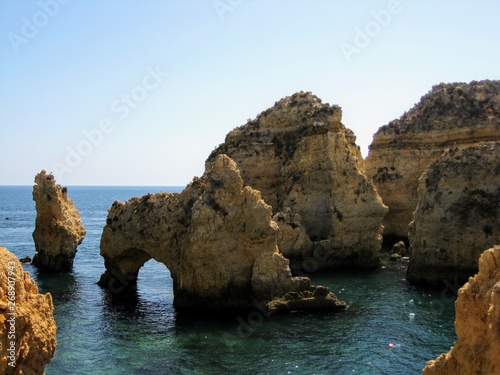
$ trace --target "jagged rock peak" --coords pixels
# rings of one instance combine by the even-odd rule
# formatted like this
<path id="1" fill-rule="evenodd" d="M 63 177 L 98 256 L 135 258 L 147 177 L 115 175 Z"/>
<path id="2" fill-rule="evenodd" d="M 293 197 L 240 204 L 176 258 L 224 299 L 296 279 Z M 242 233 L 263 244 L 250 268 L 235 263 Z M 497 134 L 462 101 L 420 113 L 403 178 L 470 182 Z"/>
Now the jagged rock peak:
<path id="1" fill-rule="evenodd" d="M 500 80 L 484 80 L 482 81 L 473 81 L 469 83 L 442 83 L 433 86 L 427 94 L 421 97 L 420 102 L 398 119 L 392 121 L 387 125 L 380 128 L 377 133 L 390 134 L 410 133 L 462 128 L 472 126 L 477 126 L 481 123 L 500 126 Z"/>
<path id="2" fill-rule="evenodd" d="M 301 91 L 275 102 L 274 106 L 269 108 L 258 115 L 255 120 L 251 120 L 246 124 L 257 126 L 281 126 L 285 127 L 290 120 L 290 111 L 294 111 L 297 116 L 297 120 L 302 120 L 305 125 L 319 126 L 326 125 L 329 118 L 333 117 L 335 123 L 340 123 L 342 114 L 341 108 L 337 105 L 330 106 L 328 103 L 323 104 L 321 99 L 310 92 L 305 92 Z M 288 121 L 279 122 L 273 121 L 262 121 L 268 117 L 278 117 L 284 114 L 286 113 Z M 321 123 L 321 118 L 324 118 L 324 123 Z"/>
<path id="3" fill-rule="evenodd" d="M 347 266 L 364 267 L 376 267 L 378 263 L 378 253 L 381 243 L 381 221 L 387 210 L 365 173 L 364 164 L 354 133 L 341 123 L 342 113 L 340 107 L 322 103 L 320 99 L 310 93 L 300 92 L 281 100 L 248 123 L 233 130 L 226 137 L 225 142 L 217 147 L 207 159 L 207 167 L 218 155 L 225 154 L 237 162 L 244 183 L 260 191 L 264 200 L 271 206 L 280 230 L 278 245 L 285 256 L 291 260 L 293 268 L 299 268 L 304 260 L 311 258 L 317 259 L 319 268 L 331 268 Z"/>

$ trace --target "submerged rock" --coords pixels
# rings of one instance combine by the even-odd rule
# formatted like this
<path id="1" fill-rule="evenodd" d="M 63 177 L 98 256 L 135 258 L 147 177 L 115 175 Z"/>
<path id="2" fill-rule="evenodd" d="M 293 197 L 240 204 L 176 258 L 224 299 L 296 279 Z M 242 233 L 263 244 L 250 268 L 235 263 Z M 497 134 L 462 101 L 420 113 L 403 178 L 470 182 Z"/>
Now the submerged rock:
<path id="1" fill-rule="evenodd" d="M 196 178 L 179 194 L 158 193 L 132 199 L 125 203 L 115 201 L 109 211 L 106 225 L 101 238 L 101 254 L 105 261 L 106 272 L 102 275 L 99 284 L 115 294 L 135 287 L 139 270 L 145 262 L 152 258 L 166 265 L 173 279 L 174 291 L 174 304 L 177 309 L 195 311 L 252 309 L 257 302 L 260 307 L 290 292 L 305 293 L 304 298 L 290 306 L 289 310 L 302 310 L 327 299 L 324 308 L 331 311 L 345 308 L 346 304 L 340 301 L 328 290 L 327 296 L 312 298 L 307 291 L 315 292 L 308 278 L 292 277 L 288 261 L 279 251 L 277 245 L 277 225 L 272 220 L 272 209 L 264 201 L 258 191 L 244 185 L 235 162 L 225 155 L 219 155 L 207 166 L 205 174 L 200 178 Z M 273 308 L 267 307 L 271 313 Z"/>
<path id="2" fill-rule="evenodd" d="M 374 137 L 366 163 L 367 174 L 373 181 L 384 203 L 390 208 L 384 219 L 384 236 L 400 238 L 406 238 L 408 234 L 408 227 L 418 200 L 417 191 L 419 178 L 429 165 L 440 157 L 445 149 L 456 146 L 462 147 L 500 140 L 500 81 L 478 81 L 480 82 L 441 84 L 433 87 L 429 93 L 422 97 L 419 103 L 401 117 L 380 128 Z"/>
<path id="3" fill-rule="evenodd" d="M 448 353 L 442 354 L 435 360 L 429 361 L 422 375 L 500 374 L 500 246 L 495 246 L 482 254 L 479 260 L 479 273 L 472 278 L 459 290 L 456 305 L 456 314 L 455 327 L 458 340 Z"/>
<path id="4" fill-rule="evenodd" d="M 35 202 L 37 215 L 33 235 L 36 251 L 33 262 L 39 269 L 49 272 L 62 272 L 69 271 L 72 267 L 77 247 L 84 239 L 86 232 L 81 220 L 79 211 L 75 207 L 72 200 L 67 195 L 67 189 L 57 184 L 52 174 L 47 174 L 43 169 L 35 178 L 35 184 L 33 188 L 33 198 Z"/>
<path id="5" fill-rule="evenodd" d="M 20 258 L 19 261 L 24 264 L 31 264 L 32 262 L 32 258 L 29 256 L 25 256 L 27 257 Z"/>
<path id="6" fill-rule="evenodd" d="M 446 279 L 451 281 L 456 279 L 462 283 L 477 272 L 478 260 L 483 250 L 497 244 L 500 238 L 500 142 L 483 145 L 473 146 L 464 149 L 454 148 L 447 151 L 429 167 L 428 171 L 420 177 L 418 193 L 419 198 L 413 221 L 410 225 L 410 261 L 408 271 L 408 280 L 415 283 L 437 284 Z"/>
<path id="7" fill-rule="evenodd" d="M 8 249 L 0 246 L 0 338 L 0 374 L 13 374 L 36 375 L 44 373 L 44 369 L 54 355 L 56 347 L 56 323 L 53 316 L 54 307 L 50 293 L 40 294 L 34 281 L 30 278 L 29 273 L 24 271 L 20 262 Z"/>
<path id="8" fill-rule="evenodd" d="M 307 261 L 314 269 L 346 266 L 367 267 L 378 267 L 382 230 L 381 221 L 387 211 L 373 185 L 365 175 L 364 164 L 354 133 L 341 123 L 342 112 L 340 106 L 323 104 L 320 99 L 310 93 L 300 92 L 281 100 L 246 124 L 235 129 L 227 135 L 224 143 L 214 150 L 207 160 L 208 165 L 220 154 L 226 154 L 236 161 L 240 170 L 244 183 L 260 191 L 265 201 L 272 206 L 274 219 L 280 227 L 279 242 L 280 251 L 292 262 L 293 268 L 301 268 Z"/>

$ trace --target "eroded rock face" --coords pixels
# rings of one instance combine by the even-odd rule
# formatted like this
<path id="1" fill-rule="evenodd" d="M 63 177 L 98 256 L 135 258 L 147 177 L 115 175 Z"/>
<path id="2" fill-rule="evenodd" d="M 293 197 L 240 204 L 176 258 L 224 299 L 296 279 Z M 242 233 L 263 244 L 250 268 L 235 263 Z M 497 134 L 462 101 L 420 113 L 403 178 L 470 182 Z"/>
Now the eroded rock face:
<path id="1" fill-rule="evenodd" d="M 430 166 L 428 171 L 420 178 L 418 191 L 419 199 L 410 228 L 410 261 L 408 271 L 408 280 L 416 283 L 437 284 L 446 279 L 452 281 L 456 278 L 463 282 L 476 273 L 481 252 L 499 242 L 500 238 L 500 142 L 469 147 L 464 149 L 454 148 L 447 151 L 435 162 Z"/>
<path id="2" fill-rule="evenodd" d="M 377 267 L 381 241 L 381 221 L 387 210 L 371 183 L 365 176 L 363 159 L 355 142 L 355 135 L 341 123 L 342 113 L 340 107 L 323 104 L 320 99 L 310 93 L 301 92 L 281 100 L 252 120 L 230 132 L 223 143 L 209 156 L 207 163 L 211 163 L 219 154 L 226 154 L 237 161 L 244 183 L 260 191 L 265 201 L 272 206 L 276 221 L 280 227 L 279 246 L 283 254 L 292 261 L 293 268 L 300 267 L 304 261 L 311 261 L 315 268 L 350 266 L 365 267 Z"/>
<path id="3" fill-rule="evenodd" d="M 225 155 L 218 155 L 207 168 L 205 173 L 200 179 L 196 179 L 179 194 L 156 193 L 132 199 L 125 203 L 115 202 L 110 209 L 101 240 L 101 253 L 105 261 L 106 271 L 98 283 L 112 292 L 119 292 L 128 287 L 134 287 L 139 269 L 147 261 L 152 258 L 166 265 L 170 271 L 174 285 L 174 304 L 178 309 L 203 310 L 251 309 L 257 301 L 261 305 L 290 292 L 303 293 L 311 290 L 310 279 L 292 276 L 288 262 L 279 251 L 277 245 L 277 225 L 271 220 L 272 208 L 263 201 L 258 191 L 244 185 L 235 162 Z M 304 297 L 302 304 L 293 305 L 293 309 L 306 309 L 315 303 L 331 310 L 345 309 L 345 304 L 337 299 L 329 290 L 326 295 L 317 295 L 314 301 Z"/>
<path id="4" fill-rule="evenodd" d="M 384 203 L 390 208 L 384 219 L 384 236 L 393 236 L 399 238 L 406 238 L 408 234 L 408 227 L 417 203 L 418 180 L 423 172 L 448 148 L 454 146 L 462 147 L 500 140 L 500 81 L 480 81 L 480 82 L 444 84 L 435 85 L 430 92 L 421 98 L 421 101 L 401 117 L 380 128 L 374 137 L 366 163 L 367 175 L 372 179 Z"/>
<path id="5" fill-rule="evenodd" d="M 429 362 L 423 371 L 424 375 L 498 374 L 500 373 L 500 246 L 495 246 L 482 254 L 479 261 L 479 273 L 472 278 L 459 290 L 456 305 L 456 314 L 455 327 L 458 339 L 453 348 L 447 353 L 441 355 L 435 360 Z"/>
<path id="6" fill-rule="evenodd" d="M 0 374 L 13 374 L 36 375 L 44 373 L 44 369 L 54 355 L 56 347 L 56 325 L 53 315 L 54 307 L 50 293 L 40 294 L 34 281 L 30 278 L 29 273 L 24 271 L 20 262 L 8 249 L 0 246 Z"/>
<path id="7" fill-rule="evenodd" d="M 84 239 L 86 232 L 81 220 L 79 211 L 75 207 L 72 200 L 67 195 L 67 189 L 57 184 L 52 174 L 47 174 L 43 169 L 35 178 L 35 184 L 33 188 L 33 198 L 35 202 L 37 214 L 33 235 L 36 251 L 33 262 L 38 268 L 50 272 L 60 272 L 69 271 L 72 267 L 77 247 Z"/>

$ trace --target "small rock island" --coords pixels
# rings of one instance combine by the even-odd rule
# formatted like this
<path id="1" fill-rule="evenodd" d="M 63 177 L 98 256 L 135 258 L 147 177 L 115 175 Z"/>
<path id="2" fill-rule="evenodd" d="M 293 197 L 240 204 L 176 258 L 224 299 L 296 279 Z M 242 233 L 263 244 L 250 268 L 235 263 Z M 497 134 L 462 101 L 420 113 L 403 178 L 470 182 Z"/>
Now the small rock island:
<path id="1" fill-rule="evenodd" d="M 35 184 L 33 188 L 33 197 L 37 213 L 33 237 L 35 244 L 36 252 L 32 263 L 45 272 L 66 272 L 71 270 L 78 245 L 82 242 L 86 234 L 79 212 L 75 207 L 73 202 L 67 195 L 67 189 L 57 184 L 52 174 L 48 174 L 43 170 L 35 176 Z"/>

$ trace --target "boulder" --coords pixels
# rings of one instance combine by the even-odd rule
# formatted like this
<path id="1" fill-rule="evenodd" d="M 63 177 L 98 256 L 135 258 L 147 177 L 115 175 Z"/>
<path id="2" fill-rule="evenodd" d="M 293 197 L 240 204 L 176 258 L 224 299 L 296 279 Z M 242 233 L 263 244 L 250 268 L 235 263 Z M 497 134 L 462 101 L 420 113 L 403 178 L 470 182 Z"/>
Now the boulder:
<path id="1" fill-rule="evenodd" d="M 423 375 L 457 375 L 480 374 L 500 374 L 500 246 L 495 246 L 482 254 L 479 261 L 479 273 L 473 277 L 459 290 L 456 305 L 456 314 L 455 327 L 458 340 L 448 353 L 442 354 L 435 360 L 429 361 L 423 371 Z"/>
<path id="2" fill-rule="evenodd" d="M 393 245 L 391 252 L 391 254 L 397 254 L 401 256 L 406 256 L 406 246 L 404 242 L 403 241 L 399 241 Z"/>
<path id="3" fill-rule="evenodd" d="M 35 178 L 35 184 L 33 188 L 33 199 L 35 203 L 37 213 L 33 238 L 35 243 L 36 253 L 33 259 L 33 264 L 43 271 L 52 272 L 63 272 L 71 270 L 78 245 L 83 241 L 86 231 L 82 223 L 79 212 L 75 207 L 73 202 L 67 195 L 67 188 L 62 188 L 55 180 L 53 175 L 42 170 Z"/>
<path id="4" fill-rule="evenodd" d="M 39 294 L 37 286 L 28 273 L 24 271 L 21 264 L 13 253 L 4 247 L 0 247 L 0 366 L 0 374 L 13 374 L 36 375 L 43 374 L 45 367 L 53 357 L 56 349 L 56 323 L 53 316 L 54 307 L 50 293 Z"/>
<path id="5" fill-rule="evenodd" d="M 201 311 L 218 311 L 245 310 L 264 305 L 289 292 L 303 293 L 312 290 L 309 279 L 292 276 L 288 261 L 279 251 L 277 244 L 278 225 L 272 221 L 272 209 L 264 201 L 258 191 L 244 185 L 236 163 L 225 155 L 218 155 L 208 167 L 201 178 L 196 178 L 179 194 L 158 193 L 132 199 L 125 203 L 115 201 L 109 211 L 100 246 L 106 269 L 98 283 L 113 293 L 121 293 L 135 288 L 138 273 L 143 264 L 151 258 L 164 264 L 170 271 L 174 287 L 174 305 L 178 310 Z M 325 300 L 324 295 L 312 299 L 308 297 L 290 307 L 294 310 L 306 309 L 320 300 Z M 337 310 L 345 308 L 346 304 L 338 300 L 332 292 L 328 291 L 328 310 Z"/>
<path id="6" fill-rule="evenodd" d="M 223 143 L 214 150 L 206 161 L 209 165 L 218 155 L 226 154 L 236 161 L 240 170 L 244 183 L 260 191 L 265 201 L 272 206 L 274 217 L 280 228 L 278 244 L 282 253 L 292 262 L 292 268 L 302 268 L 306 264 L 315 269 L 352 266 L 369 268 L 378 266 L 382 230 L 381 221 L 387 211 L 376 191 L 372 182 L 365 175 L 364 163 L 354 133 L 341 123 L 342 112 L 339 106 L 326 104 L 310 93 L 300 92 L 281 100 L 252 120 L 230 132 Z"/>
<path id="7" fill-rule="evenodd" d="M 500 238 L 500 142 L 473 146 L 466 148 L 454 148 L 447 151 L 436 161 L 430 165 L 429 170 L 420 177 L 418 191 L 419 199 L 410 228 L 410 261 L 408 271 L 408 280 L 414 283 L 429 284 L 439 284 L 445 280 L 463 283 L 478 271 L 478 260 L 483 250 L 499 242 Z"/>
<path id="8" fill-rule="evenodd" d="M 463 147 L 500 140 L 500 81 L 487 81 L 435 85 L 431 91 L 421 98 L 420 102 L 401 117 L 380 128 L 374 136 L 366 162 L 367 175 L 372 179 L 384 203 L 390 208 L 384 219 L 384 237 L 407 238 L 409 225 L 418 200 L 417 190 L 419 178 L 429 165 L 440 157 L 445 149 L 456 146 Z"/>

